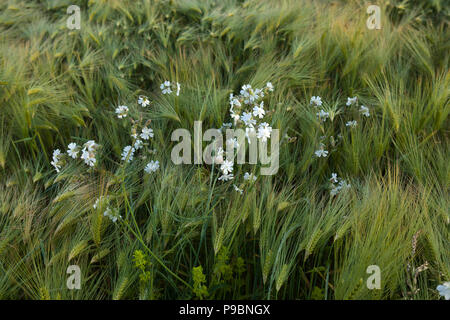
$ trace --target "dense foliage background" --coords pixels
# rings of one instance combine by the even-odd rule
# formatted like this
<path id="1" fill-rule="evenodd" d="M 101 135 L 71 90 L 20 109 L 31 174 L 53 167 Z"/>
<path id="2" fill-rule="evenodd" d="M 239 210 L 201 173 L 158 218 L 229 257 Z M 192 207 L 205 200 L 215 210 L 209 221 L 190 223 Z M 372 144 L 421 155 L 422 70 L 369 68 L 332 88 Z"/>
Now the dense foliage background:
<path id="1" fill-rule="evenodd" d="M 382 29 L 369 31 L 366 26 L 368 2 L 360 1 L 318 1 L 156 0 L 26 1 L 4 0 L 0 2 L 0 297 L 4 299 L 176 299 L 180 298 L 279 299 L 438 299 L 437 285 L 450 280 L 449 194 L 449 53 L 448 10 L 443 1 L 377 1 L 381 9 Z M 282 140 L 278 175 L 261 177 L 241 195 L 233 190 L 232 183 L 217 183 L 211 166 L 172 164 L 170 133 L 177 128 L 193 129 L 193 120 L 203 120 L 204 127 L 220 127 L 228 119 L 228 95 L 247 83 L 260 87 L 270 80 L 276 88 L 266 105 L 273 111 L 272 126 L 290 137 Z M 119 155 L 129 140 L 128 128 L 113 113 L 117 104 L 135 105 L 140 93 L 149 97 L 153 104 L 144 112 L 156 134 L 152 142 L 162 168 L 152 175 L 144 175 L 139 161 L 123 167 Z M 50 164 L 53 148 L 65 149 L 69 142 L 93 139 L 102 146 L 96 170 L 89 170 L 85 165 L 73 162 L 57 173 Z M 355 96 L 371 110 L 371 116 L 351 131 L 344 124 L 351 118 L 339 111 L 345 108 L 346 98 Z M 98 197 L 107 194 L 128 224 L 112 222 L 92 206 Z M 336 117 L 325 127 L 318 122 L 309 101 L 312 96 L 320 96 Z M 349 180 L 352 186 L 349 191 L 330 198 L 328 181 L 332 172 Z M 321 136 L 335 137 L 341 134 L 340 140 L 326 159 L 313 157 Z M 77 264 L 82 270 L 81 290 L 67 290 L 67 266 Z M 72 4 L 81 6 L 81 30 L 68 30 L 66 8 Z M 179 99 L 162 96 L 158 86 L 165 80 L 178 81 L 183 87 Z M 368 265 L 378 265 L 381 270 L 381 290 L 369 290 L 366 285 Z"/>

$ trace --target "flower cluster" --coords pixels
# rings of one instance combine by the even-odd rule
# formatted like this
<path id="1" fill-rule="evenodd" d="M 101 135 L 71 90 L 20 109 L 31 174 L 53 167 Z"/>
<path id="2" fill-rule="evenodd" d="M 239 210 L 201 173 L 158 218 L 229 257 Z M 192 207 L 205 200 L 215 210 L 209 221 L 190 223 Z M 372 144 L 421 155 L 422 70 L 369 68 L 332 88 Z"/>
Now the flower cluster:
<path id="1" fill-rule="evenodd" d="M 330 112 L 326 111 L 321 107 L 316 114 L 316 115 L 321 124 L 325 121 L 330 118 Z M 327 157 L 329 152 L 325 150 L 326 146 L 321 142 L 319 145 L 319 149 L 314 152 L 315 156 L 319 158 L 322 157 Z M 317 109 L 323 105 L 322 97 L 318 96 L 312 96 L 310 100 L 310 105 L 314 106 Z M 346 107 L 357 106 L 358 104 L 358 99 L 355 95 L 354 97 L 347 97 Z M 359 111 L 362 115 L 366 117 L 370 117 L 370 111 L 368 107 L 361 105 Z M 352 129 L 357 127 L 357 120 L 350 120 L 345 123 L 346 127 L 348 127 Z M 330 137 L 331 138 L 335 143 L 334 137 Z"/>
<path id="2" fill-rule="evenodd" d="M 82 148 L 72 141 L 67 148 L 67 156 L 72 158 L 77 159 L 81 150 L 81 154 L 80 158 L 85 162 L 85 164 L 91 167 L 95 166 L 96 162 L 96 156 L 97 150 L 99 146 L 94 140 L 89 140 L 84 144 Z M 55 168 L 57 172 L 60 172 L 61 167 L 65 164 L 65 160 L 66 156 L 63 152 L 62 154 L 59 148 L 53 151 L 53 159 L 51 163 Z"/>
<path id="3" fill-rule="evenodd" d="M 338 178 L 336 173 L 332 173 L 332 175 L 330 179 L 332 187 L 330 193 L 330 194 L 332 197 L 337 195 L 338 194 L 342 191 L 348 190 L 351 186 L 351 185 L 346 182 L 346 180 L 339 178 Z"/>
<path id="4" fill-rule="evenodd" d="M 53 152 L 53 158 L 50 164 L 54 166 L 56 171 L 59 172 L 60 172 L 61 166 L 62 168 L 63 162 L 62 156 L 60 149 L 55 149 Z"/>
<path id="5" fill-rule="evenodd" d="M 169 81 L 165 80 L 160 86 L 160 88 L 162 92 L 164 95 L 173 93 L 174 90 L 176 92 L 176 96 L 179 96 L 181 87 L 179 83 L 177 82 L 173 83 Z"/>
<path id="6" fill-rule="evenodd" d="M 97 198 L 93 206 L 93 208 L 99 210 L 103 210 L 104 207 L 106 207 L 105 211 L 103 212 L 103 216 L 108 217 L 111 221 L 115 223 L 117 220 L 122 218 L 117 209 L 111 209 L 108 205 L 109 201 L 107 197 L 102 196 L 99 198 Z"/>
<path id="7" fill-rule="evenodd" d="M 262 99 L 275 89 L 271 82 L 268 82 L 264 88 L 254 88 L 249 84 L 241 86 L 240 94 L 235 96 L 232 92 L 229 97 L 230 111 L 230 116 L 233 121 L 232 123 L 222 123 L 221 131 L 225 129 L 230 128 L 234 125 L 236 127 L 240 127 L 245 129 L 245 136 L 250 144 L 251 138 L 255 137 L 265 143 L 271 137 L 272 127 L 264 119 L 267 115 Z M 228 181 L 234 179 L 233 171 L 234 159 L 223 159 L 224 150 L 220 147 L 215 150 L 215 163 L 220 164 L 220 169 L 222 174 L 217 180 L 224 181 Z M 225 141 L 227 148 L 233 148 L 237 149 L 240 147 L 236 138 Z M 256 177 L 246 172 L 244 176 L 244 181 L 255 181 Z M 243 194 L 243 189 L 234 184 L 233 187 L 238 193 Z"/>
<path id="8" fill-rule="evenodd" d="M 273 92 L 274 88 L 272 83 L 268 82 L 264 88 L 254 88 L 249 84 L 243 85 L 240 91 L 240 95 L 236 96 L 231 92 L 229 99 L 230 107 L 230 115 L 233 120 L 235 126 L 243 125 L 245 128 L 245 134 L 250 144 L 251 142 L 250 137 L 255 136 L 264 142 L 271 137 L 272 128 L 267 122 L 263 122 L 262 120 L 266 115 L 266 111 L 264 108 L 264 101 L 259 101 L 263 99 L 269 92 Z M 262 121 L 259 125 L 258 120 Z"/>

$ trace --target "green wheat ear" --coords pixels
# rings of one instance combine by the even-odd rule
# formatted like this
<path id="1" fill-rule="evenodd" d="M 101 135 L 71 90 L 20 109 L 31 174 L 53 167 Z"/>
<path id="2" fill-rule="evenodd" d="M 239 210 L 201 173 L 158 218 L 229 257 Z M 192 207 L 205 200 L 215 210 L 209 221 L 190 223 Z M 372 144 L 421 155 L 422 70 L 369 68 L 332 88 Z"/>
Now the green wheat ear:
<path id="1" fill-rule="evenodd" d="M 218 230 L 218 231 L 214 240 L 214 252 L 217 256 L 217 254 L 220 250 L 222 248 L 222 244 L 224 237 L 225 231 L 223 227 L 220 227 Z"/>
<path id="2" fill-rule="evenodd" d="M 129 283 L 129 278 L 125 276 L 124 275 L 116 284 L 114 292 L 112 298 L 114 300 L 120 300 L 123 296 Z"/>
<path id="3" fill-rule="evenodd" d="M 263 283 L 266 283 L 267 279 L 267 278 L 272 267 L 274 261 L 274 257 L 272 249 L 270 249 L 266 256 L 265 261 L 263 267 L 262 273 L 263 277 Z"/>
<path id="4" fill-rule="evenodd" d="M 314 250 L 317 244 L 317 243 L 322 235 L 322 231 L 319 229 L 317 229 L 312 235 L 306 246 L 305 250 L 305 254 L 304 261 L 306 261 L 308 257 Z"/>
<path id="5" fill-rule="evenodd" d="M 288 264 L 284 264 L 282 267 L 281 271 L 276 280 L 276 289 L 277 293 L 279 291 L 281 287 L 287 279 L 289 272 L 290 268 Z"/>

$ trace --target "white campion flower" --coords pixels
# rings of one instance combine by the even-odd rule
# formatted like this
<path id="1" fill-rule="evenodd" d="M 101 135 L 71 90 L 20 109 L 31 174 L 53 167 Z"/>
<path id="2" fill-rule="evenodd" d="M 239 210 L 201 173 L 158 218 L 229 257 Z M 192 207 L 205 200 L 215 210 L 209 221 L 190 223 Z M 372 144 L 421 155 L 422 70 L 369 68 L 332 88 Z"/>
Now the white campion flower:
<path id="1" fill-rule="evenodd" d="M 338 178 L 336 173 L 332 173 L 330 180 L 331 182 L 336 183 L 338 182 Z"/>
<path id="2" fill-rule="evenodd" d="M 95 165 L 96 161 L 96 152 L 98 147 L 98 143 L 97 145 L 94 140 L 88 140 L 83 146 L 81 158 L 87 165 L 92 167 Z"/>
<path id="3" fill-rule="evenodd" d="M 181 87 L 179 83 L 178 82 L 176 83 L 177 89 L 176 96 L 179 96 L 180 91 Z"/>
<path id="4" fill-rule="evenodd" d="M 324 110 L 321 110 L 317 113 L 316 114 L 320 121 L 326 121 L 329 116 L 329 112 L 325 112 Z"/>
<path id="5" fill-rule="evenodd" d="M 266 87 L 270 92 L 273 92 L 274 91 L 274 87 L 271 82 L 267 82 Z"/>
<path id="6" fill-rule="evenodd" d="M 223 162 L 223 157 L 224 151 L 222 147 L 219 147 L 216 151 L 215 149 L 214 163 L 218 164 L 222 164 Z"/>
<path id="7" fill-rule="evenodd" d="M 320 149 L 315 151 L 315 155 L 320 158 L 321 157 L 327 157 L 328 153 L 328 151 L 324 150 L 325 145 L 321 143 L 320 145 Z"/>
<path id="8" fill-rule="evenodd" d="M 72 142 L 68 145 L 68 149 L 67 154 L 74 159 L 76 159 L 79 151 L 80 151 L 80 149 L 77 144 Z"/>
<path id="9" fill-rule="evenodd" d="M 240 115 L 231 111 L 231 117 L 234 121 L 234 123 L 235 125 L 240 118 Z"/>
<path id="10" fill-rule="evenodd" d="M 137 139 L 134 144 L 134 146 L 133 146 L 135 150 L 138 150 L 142 148 L 143 146 L 143 141 L 139 139 Z"/>
<path id="11" fill-rule="evenodd" d="M 445 282 L 441 285 L 438 285 L 436 289 L 439 293 L 439 295 L 444 297 L 446 301 L 447 300 L 450 300 L 450 282 Z"/>
<path id="12" fill-rule="evenodd" d="M 62 164 L 60 157 L 61 159 L 62 154 L 60 150 L 61 149 L 55 149 L 53 152 L 53 158 L 51 162 L 51 165 L 54 166 L 55 169 L 59 174 Z"/>
<path id="13" fill-rule="evenodd" d="M 249 144 L 251 144 L 251 137 L 254 137 L 256 135 L 256 131 L 255 128 L 251 127 L 246 127 L 245 130 L 245 136 L 247 139 Z"/>
<path id="14" fill-rule="evenodd" d="M 143 127 L 145 128 L 142 128 L 142 134 L 141 132 L 140 137 L 144 140 L 149 140 L 149 139 L 154 137 L 154 134 L 152 129 L 147 127 Z"/>
<path id="15" fill-rule="evenodd" d="M 322 101 L 320 96 L 312 96 L 310 100 L 310 104 L 314 105 L 315 106 L 320 106 L 322 105 Z"/>
<path id="16" fill-rule="evenodd" d="M 143 107 L 145 107 L 149 105 L 150 103 L 149 99 L 145 96 L 139 96 L 138 99 L 138 104 L 142 106 Z"/>
<path id="17" fill-rule="evenodd" d="M 347 101 L 346 105 L 349 106 L 350 106 L 357 103 L 357 98 L 356 96 L 352 98 L 348 97 L 347 100 Z"/>
<path id="18" fill-rule="evenodd" d="M 357 121 L 355 120 L 351 120 L 353 121 L 348 121 L 346 124 L 347 127 L 354 128 L 357 126 Z"/>
<path id="19" fill-rule="evenodd" d="M 253 128 L 253 127 L 256 123 L 256 119 L 255 121 L 252 117 L 252 114 L 249 112 L 243 112 L 243 116 L 242 114 L 241 119 L 243 121 L 246 126 Z"/>
<path id="20" fill-rule="evenodd" d="M 257 177 L 252 174 L 251 174 L 247 172 L 245 172 L 244 176 L 244 180 L 249 181 L 247 180 L 256 181 Z"/>
<path id="21" fill-rule="evenodd" d="M 237 98 L 234 98 L 234 97 L 233 93 L 231 93 L 229 98 L 231 110 L 234 106 L 240 107 L 241 105 L 241 104 Z"/>
<path id="22" fill-rule="evenodd" d="M 233 186 L 235 190 L 236 191 L 240 193 L 241 194 L 243 194 L 243 190 L 238 187 L 234 184 L 233 185 Z"/>
<path id="23" fill-rule="evenodd" d="M 145 172 L 151 174 L 149 173 L 155 172 L 159 169 L 160 165 L 159 166 L 159 161 L 155 161 L 151 160 L 146 166 L 144 170 Z"/>
<path id="24" fill-rule="evenodd" d="M 264 117 L 265 113 L 264 107 L 264 103 L 262 100 L 259 106 L 258 105 L 254 106 L 253 111 L 253 116 L 258 117 L 261 119 Z"/>
<path id="25" fill-rule="evenodd" d="M 123 105 L 120 106 L 119 106 L 115 109 L 115 113 L 116 113 L 118 118 L 121 119 L 126 117 L 128 113 L 129 109 L 127 106 Z"/>
<path id="26" fill-rule="evenodd" d="M 240 145 L 239 144 L 237 138 L 235 137 L 236 138 L 231 138 L 227 140 L 226 141 L 227 148 L 230 147 L 237 149 L 238 149 Z"/>
<path id="27" fill-rule="evenodd" d="M 262 142 L 265 142 L 270 138 L 272 130 L 272 126 L 271 128 L 266 122 L 262 123 L 261 123 L 258 128 L 257 137 L 259 140 L 260 138 Z"/>
<path id="28" fill-rule="evenodd" d="M 94 209 L 98 209 L 97 208 L 100 204 L 100 200 L 101 202 L 100 198 L 97 198 L 93 206 Z"/>
<path id="29" fill-rule="evenodd" d="M 363 114 L 362 115 L 366 117 L 370 117 L 370 115 L 369 108 L 363 105 L 362 104 L 359 111 Z"/>
<path id="30" fill-rule="evenodd" d="M 108 206 L 107 208 L 104 212 L 103 215 L 111 219 L 111 220 L 114 224 L 118 219 L 118 218 L 122 218 L 117 212 L 113 212 Z"/>
<path id="31" fill-rule="evenodd" d="M 91 152 L 90 153 L 87 149 L 83 149 L 82 152 L 81 158 L 87 165 L 92 167 L 94 166 L 96 162 L 95 153 Z"/>
<path id="32" fill-rule="evenodd" d="M 124 161 L 126 160 L 128 162 L 132 161 L 134 156 L 135 148 L 130 145 L 124 147 L 121 156 L 121 160 Z"/>
<path id="33" fill-rule="evenodd" d="M 228 181 L 233 179 L 234 178 L 233 174 L 223 174 L 222 176 L 217 179 L 223 181 Z"/>
<path id="34" fill-rule="evenodd" d="M 162 90 L 162 94 L 168 94 L 172 93 L 171 86 L 171 85 L 170 81 L 166 81 L 160 85 L 160 89 Z"/>
<path id="35" fill-rule="evenodd" d="M 233 171 L 233 162 L 232 162 L 228 160 L 224 160 L 222 164 L 221 165 L 220 169 L 221 169 L 224 175 L 227 175 L 228 173 Z"/>

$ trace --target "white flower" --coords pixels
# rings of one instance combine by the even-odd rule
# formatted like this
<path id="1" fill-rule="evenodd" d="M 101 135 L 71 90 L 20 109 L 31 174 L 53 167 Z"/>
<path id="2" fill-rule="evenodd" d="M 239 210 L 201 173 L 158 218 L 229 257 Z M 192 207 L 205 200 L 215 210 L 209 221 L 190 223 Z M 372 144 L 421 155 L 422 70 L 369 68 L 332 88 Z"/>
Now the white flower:
<path id="1" fill-rule="evenodd" d="M 310 104 L 312 104 L 316 106 L 320 106 L 322 105 L 322 101 L 320 96 L 312 96 L 310 100 Z"/>
<path id="2" fill-rule="evenodd" d="M 346 105 L 349 106 L 350 106 L 357 103 L 357 98 L 356 96 L 352 98 L 348 97 L 347 100 L 347 101 Z"/>
<path id="3" fill-rule="evenodd" d="M 76 159 L 79 151 L 77 144 L 72 142 L 68 145 L 68 149 L 67 154 L 74 159 Z"/>
<path id="4" fill-rule="evenodd" d="M 240 193 L 241 194 L 243 194 L 243 190 L 238 187 L 234 184 L 233 185 L 233 186 L 235 190 L 236 191 Z"/>
<path id="5" fill-rule="evenodd" d="M 325 110 L 321 110 L 317 113 L 316 114 L 320 121 L 326 121 L 327 118 L 329 118 L 329 113 L 324 111 Z"/>
<path id="6" fill-rule="evenodd" d="M 115 110 L 115 112 L 117 115 L 117 116 L 119 119 L 124 118 L 127 116 L 129 109 L 127 106 L 123 105 L 122 106 L 118 106 Z"/>
<path id="7" fill-rule="evenodd" d="M 160 89 L 162 90 L 162 94 L 168 94 L 172 93 L 171 86 L 171 85 L 170 81 L 166 81 L 160 85 Z"/>
<path id="8" fill-rule="evenodd" d="M 240 118 L 239 114 L 232 112 L 231 113 L 231 117 L 234 121 L 235 125 L 236 123 Z"/>
<path id="9" fill-rule="evenodd" d="M 96 162 L 95 153 L 89 151 L 85 149 L 83 149 L 82 152 L 81 159 L 83 159 L 85 163 L 89 166 L 93 167 L 94 166 Z"/>
<path id="10" fill-rule="evenodd" d="M 256 130 L 252 127 L 247 127 L 245 130 L 245 136 L 247 139 L 249 144 L 251 144 L 251 137 L 254 137 L 256 133 Z"/>
<path id="11" fill-rule="evenodd" d="M 62 164 L 61 159 L 60 159 L 62 155 L 60 149 L 55 149 L 53 152 L 53 158 L 51 162 L 51 165 L 55 167 L 56 172 L 58 172 L 59 174 Z"/>
<path id="12" fill-rule="evenodd" d="M 145 140 L 147 140 L 154 137 L 154 134 L 152 129 L 147 127 L 143 127 L 145 128 L 142 128 L 142 133 L 140 135 L 141 138 Z"/>
<path id="13" fill-rule="evenodd" d="M 181 88 L 179 83 L 178 82 L 176 83 L 177 89 L 176 96 L 179 96 L 180 91 L 180 87 Z"/>
<path id="14" fill-rule="evenodd" d="M 97 145 L 94 140 L 88 140 L 83 146 L 82 152 L 81 159 L 83 159 L 86 164 L 92 167 L 95 165 L 96 161 L 96 152 L 98 147 L 98 143 Z"/>
<path id="15" fill-rule="evenodd" d="M 220 168 L 225 175 L 233 171 L 233 162 L 229 161 L 230 160 L 225 160 L 221 165 L 221 167 Z"/>
<path id="16" fill-rule="evenodd" d="M 231 108 L 231 112 L 234 106 L 240 107 L 241 105 L 241 104 L 237 98 L 234 98 L 233 92 L 232 94 L 231 92 L 229 98 Z"/>
<path id="17" fill-rule="evenodd" d="M 139 96 L 138 100 L 138 104 L 142 106 L 143 107 L 145 107 L 150 104 L 150 103 L 149 99 L 145 96 Z"/>
<path id="18" fill-rule="evenodd" d="M 145 172 L 150 173 L 155 172 L 159 169 L 160 165 L 159 166 L 159 161 L 155 161 L 151 160 L 146 166 L 144 170 Z"/>
<path id="19" fill-rule="evenodd" d="M 331 181 L 334 183 L 337 183 L 338 182 L 338 178 L 336 173 L 332 173 L 330 180 Z"/>
<path id="20" fill-rule="evenodd" d="M 257 89 L 253 90 L 251 86 L 252 85 L 246 84 L 248 85 L 243 85 L 241 90 L 240 93 L 244 98 L 244 103 L 247 104 L 251 104 L 258 100 L 261 97 L 263 97 L 263 92 L 259 89 Z"/>
<path id="21" fill-rule="evenodd" d="M 441 285 L 438 285 L 436 289 L 439 293 L 440 296 L 444 296 L 445 300 L 450 300 L 450 282 L 446 282 Z"/>
<path id="22" fill-rule="evenodd" d="M 353 121 L 348 121 L 346 124 L 347 127 L 355 128 L 357 125 L 357 121 L 355 120 L 351 120 Z"/>
<path id="23" fill-rule="evenodd" d="M 94 209 L 97 209 L 98 205 L 99 207 L 100 202 L 100 198 L 97 198 L 93 206 Z"/>
<path id="24" fill-rule="evenodd" d="M 249 180 L 256 181 L 257 177 L 252 174 L 251 174 L 247 172 L 245 172 L 244 176 L 244 180 L 248 181 Z"/>
<path id="25" fill-rule="evenodd" d="M 124 147 L 121 156 L 122 156 L 121 160 L 124 161 L 126 160 L 128 162 L 132 161 L 134 156 L 135 148 L 134 148 L 130 145 Z"/>
<path id="26" fill-rule="evenodd" d="M 362 104 L 359 111 L 363 114 L 361 115 L 365 115 L 363 116 L 368 117 L 370 116 L 369 108 L 368 108 L 363 105 Z"/>
<path id="27" fill-rule="evenodd" d="M 231 138 L 226 141 L 227 149 L 229 145 L 230 147 L 238 149 L 240 145 L 239 144 L 237 140 L 237 138 Z"/>
<path id="28" fill-rule="evenodd" d="M 241 119 L 243 121 L 246 126 L 253 128 L 253 124 L 254 125 L 256 124 L 256 120 L 252 119 L 252 114 L 248 112 L 243 112 L 243 116 L 242 114 Z"/>
<path id="29" fill-rule="evenodd" d="M 226 181 L 230 180 L 234 178 L 233 175 L 234 174 L 223 174 L 222 176 L 217 179 L 219 180 Z"/>
<path id="30" fill-rule="evenodd" d="M 315 155 L 318 157 L 327 157 L 328 153 L 328 151 L 324 150 L 325 145 L 321 143 L 320 145 L 320 149 L 315 151 Z"/>
<path id="31" fill-rule="evenodd" d="M 222 147 L 219 147 L 215 152 L 215 154 L 214 163 L 221 164 L 223 163 L 223 157 L 224 151 Z"/>
<path id="32" fill-rule="evenodd" d="M 265 113 L 265 111 L 263 107 L 264 106 L 264 102 L 262 101 L 258 107 L 258 105 L 254 106 L 253 110 L 253 114 L 255 117 L 259 117 L 261 120 L 264 117 Z"/>
<path id="33" fill-rule="evenodd" d="M 114 224 L 118 219 L 118 218 L 122 218 L 121 217 L 117 212 L 113 212 L 108 206 L 107 208 L 104 212 L 103 215 L 111 219 L 111 220 Z"/>
<path id="34" fill-rule="evenodd" d="M 135 150 L 138 150 L 142 148 L 143 146 L 143 142 L 141 141 L 143 140 L 137 139 L 134 144 L 134 146 L 133 146 Z"/>
<path id="35" fill-rule="evenodd" d="M 328 153 L 328 151 L 321 149 L 315 151 L 315 155 L 318 157 L 327 157 Z"/>
<path id="36" fill-rule="evenodd" d="M 274 88 L 271 82 L 267 82 L 266 87 L 270 92 L 273 92 L 274 90 Z"/>
<path id="37" fill-rule="evenodd" d="M 266 122 L 262 123 L 261 123 L 258 128 L 257 137 L 259 140 L 260 138 L 262 142 L 266 142 L 268 138 L 270 138 L 272 130 L 272 126 L 271 128 Z"/>

